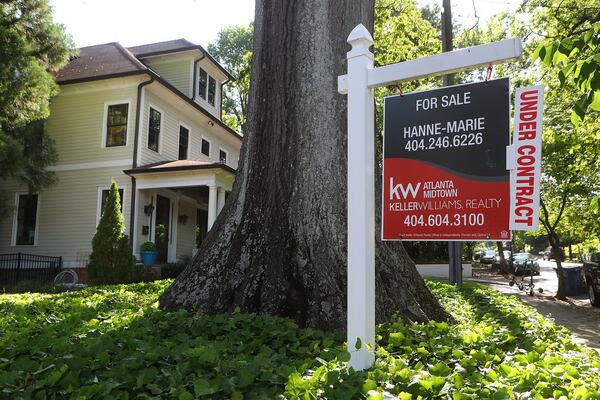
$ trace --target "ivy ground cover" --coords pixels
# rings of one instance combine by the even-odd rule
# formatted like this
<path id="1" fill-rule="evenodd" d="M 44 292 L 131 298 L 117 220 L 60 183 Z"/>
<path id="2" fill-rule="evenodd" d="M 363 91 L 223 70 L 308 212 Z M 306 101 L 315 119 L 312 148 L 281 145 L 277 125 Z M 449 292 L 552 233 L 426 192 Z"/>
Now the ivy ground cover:
<path id="1" fill-rule="evenodd" d="M 514 298 L 505 296 L 479 285 L 467 285 L 462 292 L 443 283 L 429 282 L 429 286 L 456 319 L 456 324 L 434 323 L 410 326 L 396 320 L 379 326 L 376 364 L 371 370 L 360 372 L 349 371 L 342 337 L 314 330 L 302 330 L 289 320 L 236 313 L 226 315 L 208 316 L 198 313 L 176 312 L 168 313 L 157 309 L 157 298 L 170 282 L 109 286 L 56 294 L 0 295 L 0 398 L 15 399 L 229 399 L 429 399 L 600 399 L 600 355 L 572 343 L 566 329 L 557 326 Z"/>

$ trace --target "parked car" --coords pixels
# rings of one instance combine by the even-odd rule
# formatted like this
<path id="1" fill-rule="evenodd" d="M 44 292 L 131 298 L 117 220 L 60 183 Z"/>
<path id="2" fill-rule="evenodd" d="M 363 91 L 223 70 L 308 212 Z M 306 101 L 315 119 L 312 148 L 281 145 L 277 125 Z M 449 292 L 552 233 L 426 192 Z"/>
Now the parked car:
<path id="1" fill-rule="evenodd" d="M 544 260 L 548 260 L 557 259 L 557 256 L 554 251 L 550 248 L 548 249 L 542 253 L 542 256 Z M 565 259 L 565 255 L 563 250 L 561 248 L 559 258 L 560 256 L 560 261 L 564 261 Z"/>
<path id="2" fill-rule="evenodd" d="M 532 271 L 534 275 L 540 275 L 540 267 L 538 262 L 534 260 L 530 253 L 516 253 L 513 258 L 513 266 L 515 275 L 530 275 Z"/>
<path id="3" fill-rule="evenodd" d="M 505 250 L 503 251 L 504 259 L 508 262 L 510 262 L 511 252 L 507 250 Z M 496 253 L 495 260 L 498 264 L 500 262 L 501 258 L 499 254 L 500 253 Z"/>
<path id="4" fill-rule="evenodd" d="M 492 264 L 495 262 L 496 256 L 496 252 L 493 250 L 485 250 L 483 255 L 480 256 L 480 261 L 484 264 Z"/>
<path id="5" fill-rule="evenodd" d="M 590 302 L 593 306 L 600 307 L 600 252 L 596 252 L 585 258 L 583 265 L 583 273 L 585 280 L 588 295 Z"/>

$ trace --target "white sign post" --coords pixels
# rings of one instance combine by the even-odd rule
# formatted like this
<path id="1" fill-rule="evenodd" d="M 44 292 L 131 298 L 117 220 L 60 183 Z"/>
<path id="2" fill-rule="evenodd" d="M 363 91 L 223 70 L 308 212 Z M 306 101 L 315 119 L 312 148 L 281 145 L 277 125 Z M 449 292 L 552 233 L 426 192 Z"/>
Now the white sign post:
<path id="1" fill-rule="evenodd" d="M 373 55 L 368 48 L 374 43 L 372 37 L 361 23 L 352 30 L 347 41 L 353 48 L 347 53 L 348 75 L 338 76 L 338 92 L 348 96 L 348 236 L 347 341 L 348 349 L 351 355 L 349 365 L 358 371 L 371 367 L 374 361 L 375 331 L 375 225 L 374 176 L 374 88 L 436 75 L 442 75 L 514 60 L 521 56 L 522 48 L 519 39 L 509 39 L 494 43 L 467 48 L 410 61 L 373 68 Z"/>

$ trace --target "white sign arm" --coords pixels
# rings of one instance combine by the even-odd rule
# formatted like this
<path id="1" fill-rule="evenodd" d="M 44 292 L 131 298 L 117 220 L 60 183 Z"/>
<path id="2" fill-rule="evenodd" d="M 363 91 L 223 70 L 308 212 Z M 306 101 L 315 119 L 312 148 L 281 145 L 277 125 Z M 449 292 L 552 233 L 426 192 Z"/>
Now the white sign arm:
<path id="1" fill-rule="evenodd" d="M 388 65 L 372 69 L 368 73 L 368 86 L 371 88 L 424 78 L 431 76 L 443 75 L 480 67 L 502 63 L 518 59 L 522 54 L 521 40 L 513 38 L 493 43 L 466 48 L 422 58 Z M 348 86 L 348 75 L 338 76 L 338 93 L 347 94 Z"/>

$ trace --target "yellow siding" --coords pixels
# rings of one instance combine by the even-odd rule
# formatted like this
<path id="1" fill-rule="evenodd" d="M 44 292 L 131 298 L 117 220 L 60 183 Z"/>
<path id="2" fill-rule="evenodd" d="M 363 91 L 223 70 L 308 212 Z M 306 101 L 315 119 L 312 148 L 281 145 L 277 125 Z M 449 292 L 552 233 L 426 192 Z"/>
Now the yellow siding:
<path id="1" fill-rule="evenodd" d="M 165 101 L 165 97 L 146 89 L 144 97 L 144 103 L 140 135 L 142 145 L 140 166 L 161 161 L 170 161 L 178 159 L 179 133 L 179 125 L 180 121 L 190 128 L 190 139 L 188 150 L 188 158 L 195 160 L 207 160 L 218 161 L 220 147 L 229 153 L 227 164 L 233 168 L 237 168 L 239 153 L 239 145 L 231 145 L 230 140 L 223 137 L 231 134 L 223 132 L 220 128 L 208 126 L 205 117 L 195 110 L 190 114 L 183 111 L 184 107 L 177 108 L 177 103 L 172 103 Z M 148 138 L 148 122 L 150 105 L 162 112 L 162 127 L 159 154 L 147 148 Z M 211 155 L 207 157 L 201 153 L 201 137 L 207 138 L 211 143 Z"/>
<path id="2" fill-rule="evenodd" d="M 127 87 L 110 88 L 106 84 L 103 89 L 92 83 L 64 87 L 61 93 L 51 102 L 51 115 L 48 121 L 48 133 L 55 141 L 59 158 L 58 165 L 109 161 L 116 160 L 132 159 L 135 123 L 135 111 L 138 80 L 132 80 Z M 106 102 L 129 101 L 129 109 L 127 139 L 126 146 L 104 148 L 102 136 L 105 123 L 105 114 Z M 93 86 L 94 90 L 85 90 Z"/>
<path id="3" fill-rule="evenodd" d="M 156 61 L 151 59 L 143 60 L 150 68 L 156 72 L 163 78 L 172 85 L 187 96 L 191 97 L 190 89 L 192 85 L 191 78 L 191 70 L 193 63 L 193 59 L 185 60 L 187 59 L 168 62 L 162 61 Z"/>
<path id="4" fill-rule="evenodd" d="M 27 252 L 44 255 L 63 256 L 66 267 L 73 267 L 75 262 L 91 252 L 91 242 L 95 231 L 99 201 L 99 189 L 110 187 L 112 177 L 116 178 L 119 188 L 124 189 L 123 213 L 127 232 L 128 232 L 131 198 L 131 179 L 121 172 L 123 168 L 97 168 L 83 170 L 58 172 L 58 183 L 45 190 L 41 191 L 38 198 L 39 204 L 37 246 L 10 246 L 13 227 L 13 215 L 0 223 L 0 253 L 17 252 Z M 14 201 L 16 191 L 21 191 L 25 189 L 13 183 L 4 181 L 0 184 L 6 189 L 10 197 Z"/>

